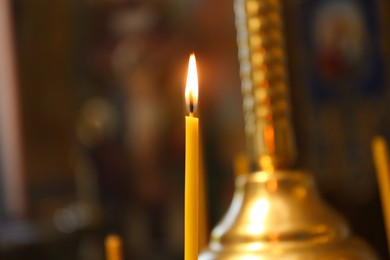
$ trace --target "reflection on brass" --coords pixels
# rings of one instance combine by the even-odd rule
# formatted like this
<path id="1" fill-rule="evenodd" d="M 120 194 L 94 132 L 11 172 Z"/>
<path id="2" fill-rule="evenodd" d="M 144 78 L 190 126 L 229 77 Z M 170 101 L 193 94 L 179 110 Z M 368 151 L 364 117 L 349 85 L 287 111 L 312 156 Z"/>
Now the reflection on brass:
<path id="1" fill-rule="evenodd" d="M 236 180 L 236 189 L 232 203 L 227 213 L 218 226 L 213 230 L 209 249 L 201 254 L 199 259 L 204 260 L 218 259 L 229 260 L 253 260 L 257 259 L 264 260 L 268 259 L 279 260 L 285 259 L 292 260 L 354 260 L 377 259 L 373 251 L 360 239 L 350 236 L 350 230 L 342 218 L 324 203 L 318 195 L 311 178 L 304 173 L 296 171 L 277 171 L 272 174 L 265 172 L 258 172 L 251 174 L 239 176 Z"/>
<path id="2" fill-rule="evenodd" d="M 248 152 L 252 173 L 241 175 L 236 178 L 236 189 L 232 203 L 226 215 L 213 231 L 211 241 L 208 248 L 200 254 L 199 259 L 204 260 L 370 260 L 377 259 L 375 253 L 362 241 L 352 236 L 346 222 L 320 199 L 310 176 L 299 171 L 291 171 L 296 155 L 295 143 L 291 124 L 288 79 L 284 45 L 281 0 L 235 0 L 237 39 L 244 113 Z"/>

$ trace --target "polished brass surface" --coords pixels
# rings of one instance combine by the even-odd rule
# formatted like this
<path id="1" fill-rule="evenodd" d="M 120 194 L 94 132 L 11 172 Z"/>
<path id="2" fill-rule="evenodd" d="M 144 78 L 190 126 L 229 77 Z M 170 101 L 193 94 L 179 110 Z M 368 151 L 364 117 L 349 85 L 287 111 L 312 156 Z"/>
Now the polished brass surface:
<path id="1" fill-rule="evenodd" d="M 291 170 L 295 160 L 296 152 L 290 116 L 291 111 L 290 104 L 284 40 L 281 0 L 235 0 L 235 9 L 241 80 L 245 126 L 248 144 L 248 156 L 251 162 L 251 173 L 238 176 L 236 180 L 236 190 L 230 208 L 218 226 L 213 230 L 210 245 L 198 257 L 202 260 L 270 260 L 366 260 L 377 259 L 376 255 L 365 242 L 352 236 L 346 222 L 319 198 L 311 176 L 298 171 Z"/>
<path id="2" fill-rule="evenodd" d="M 266 169 L 271 172 L 275 167 L 280 168 L 290 167 L 294 162 L 296 155 L 295 143 L 292 130 L 290 116 L 291 109 L 289 99 L 288 78 L 286 66 L 285 43 L 284 38 L 280 0 L 235 0 L 235 6 L 237 37 L 237 42 L 239 51 L 238 56 L 240 64 L 240 71 L 245 121 L 245 127 L 249 156 L 253 170 Z"/>
<path id="3" fill-rule="evenodd" d="M 220 223 L 213 231 L 209 248 L 200 255 L 199 259 L 204 260 L 252 260 L 257 259 L 262 260 L 271 259 L 280 260 L 284 259 L 293 260 L 350 260 L 377 259 L 374 252 L 362 241 L 357 238 L 351 236 L 350 231 L 345 221 L 334 211 L 324 203 L 318 195 L 313 182 L 309 175 L 295 171 L 277 171 L 273 173 L 261 172 L 239 176 L 236 181 L 236 189 L 233 200 L 229 210 Z"/>

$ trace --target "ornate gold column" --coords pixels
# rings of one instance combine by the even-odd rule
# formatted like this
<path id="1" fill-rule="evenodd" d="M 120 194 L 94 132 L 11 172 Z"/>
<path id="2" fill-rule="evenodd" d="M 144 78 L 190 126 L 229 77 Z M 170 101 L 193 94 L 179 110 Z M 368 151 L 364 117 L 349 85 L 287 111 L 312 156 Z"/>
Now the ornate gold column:
<path id="1" fill-rule="evenodd" d="M 247 136 L 250 160 L 261 169 L 266 169 L 270 167 L 286 168 L 292 165 L 296 156 L 295 144 L 290 119 L 290 111 L 287 69 L 285 65 L 286 61 L 284 46 L 285 45 L 281 12 L 280 0 L 265 0 L 261 1 L 255 0 L 237 0 L 235 4 L 237 39 L 239 50 L 240 74 L 242 81 L 243 106 L 245 118 L 245 130 Z"/>

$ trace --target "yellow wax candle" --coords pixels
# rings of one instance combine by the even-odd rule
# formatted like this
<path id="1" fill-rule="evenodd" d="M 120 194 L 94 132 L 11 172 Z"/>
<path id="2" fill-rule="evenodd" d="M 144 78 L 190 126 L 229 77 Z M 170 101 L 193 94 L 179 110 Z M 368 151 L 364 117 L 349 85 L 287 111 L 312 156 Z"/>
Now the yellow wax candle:
<path id="1" fill-rule="evenodd" d="M 372 143 L 372 147 L 374 162 L 376 168 L 378 185 L 381 197 L 383 216 L 385 224 L 388 245 L 389 255 L 390 253 L 390 175 L 390 166 L 389 166 L 387 145 L 384 138 L 378 136 L 373 139 Z"/>
<path id="2" fill-rule="evenodd" d="M 186 116 L 185 120 L 186 134 L 185 165 L 185 232 L 184 250 L 185 260 L 196 260 L 198 257 L 198 185 L 199 163 L 199 119 L 193 116 L 197 105 L 198 91 L 198 83 L 196 67 L 196 62 L 194 54 L 190 55 L 185 95 L 186 103 L 190 116 Z"/>
<path id="3" fill-rule="evenodd" d="M 116 235 L 108 235 L 105 240 L 106 260 L 122 260 L 122 243 L 120 237 Z"/>

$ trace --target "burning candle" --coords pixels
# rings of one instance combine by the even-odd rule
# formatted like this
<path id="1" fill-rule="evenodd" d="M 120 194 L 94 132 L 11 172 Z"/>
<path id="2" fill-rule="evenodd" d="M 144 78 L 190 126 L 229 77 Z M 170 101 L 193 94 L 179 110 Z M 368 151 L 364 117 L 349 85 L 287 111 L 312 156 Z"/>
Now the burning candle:
<path id="1" fill-rule="evenodd" d="M 191 54 L 189 61 L 187 80 L 185 95 L 186 106 L 190 116 L 185 117 L 186 140 L 185 157 L 185 222 L 184 220 L 185 227 L 185 233 L 184 244 L 185 260 L 196 260 L 198 257 L 198 193 L 199 155 L 199 119 L 193 115 L 196 110 L 198 98 L 198 81 L 196 65 L 195 55 Z"/>

